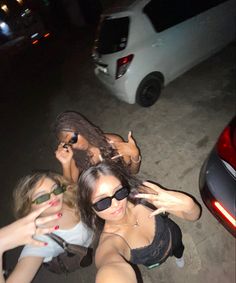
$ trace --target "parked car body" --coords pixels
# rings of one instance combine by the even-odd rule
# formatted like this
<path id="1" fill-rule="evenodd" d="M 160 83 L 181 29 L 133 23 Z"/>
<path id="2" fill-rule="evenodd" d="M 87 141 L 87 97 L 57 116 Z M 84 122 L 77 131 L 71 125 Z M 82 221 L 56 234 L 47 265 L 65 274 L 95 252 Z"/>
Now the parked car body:
<path id="1" fill-rule="evenodd" d="M 145 107 L 153 105 L 159 97 L 162 87 L 198 63 L 222 48 L 235 38 L 235 17 L 236 5 L 234 0 L 213 0 L 209 1 L 201 0 L 167 0 L 163 1 L 157 0 L 137 0 L 135 1 L 124 1 L 126 5 L 112 10 L 102 15 L 92 55 L 95 63 L 95 73 L 101 82 L 119 99 L 131 104 L 136 102 Z"/>
<path id="2" fill-rule="evenodd" d="M 206 206 L 224 227 L 236 238 L 236 115 L 222 132 L 216 144 L 201 168 L 199 182 L 201 196 Z"/>

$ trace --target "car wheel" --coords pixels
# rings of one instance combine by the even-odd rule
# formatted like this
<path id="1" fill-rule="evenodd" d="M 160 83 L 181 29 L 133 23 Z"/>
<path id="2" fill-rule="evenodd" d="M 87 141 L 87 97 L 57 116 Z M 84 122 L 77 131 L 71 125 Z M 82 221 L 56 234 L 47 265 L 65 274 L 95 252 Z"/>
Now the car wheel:
<path id="1" fill-rule="evenodd" d="M 140 84 L 137 90 L 136 97 L 136 101 L 140 106 L 145 107 L 149 107 L 153 105 L 158 99 L 160 95 L 162 87 L 162 83 L 160 79 L 156 76 L 152 75 L 149 75 L 143 79 Z"/>

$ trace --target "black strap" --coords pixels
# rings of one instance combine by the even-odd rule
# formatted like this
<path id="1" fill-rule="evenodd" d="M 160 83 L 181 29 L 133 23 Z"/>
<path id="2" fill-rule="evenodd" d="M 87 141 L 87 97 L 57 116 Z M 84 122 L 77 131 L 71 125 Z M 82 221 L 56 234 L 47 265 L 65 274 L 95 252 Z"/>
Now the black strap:
<path id="1" fill-rule="evenodd" d="M 53 233 L 49 234 L 46 235 L 48 236 L 56 242 L 59 246 L 65 250 L 65 249 L 68 244 L 64 239 L 57 235 Z"/>

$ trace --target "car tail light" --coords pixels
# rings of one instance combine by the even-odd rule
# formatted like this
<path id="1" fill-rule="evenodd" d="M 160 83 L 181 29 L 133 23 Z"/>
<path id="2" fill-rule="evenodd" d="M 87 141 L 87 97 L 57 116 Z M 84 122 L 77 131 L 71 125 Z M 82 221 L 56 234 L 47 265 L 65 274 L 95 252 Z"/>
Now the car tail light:
<path id="1" fill-rule="evenodd" d="M 130 55 L 123 57 L 117 60 L 116 78 L 117 79 L 123 76 L 126 72 L 134 56 L 135 55 L 131 54 Z"/>
<path id="2" fill-rule="evenodd" d="M 39 40 L 35 39 L 37 40 L 32 41 L 32 44 L 35 45 L 39 43 Z"/>
<path id="3" fill-rule="evenodd" d="M 47 33 L 43 35 L 45 39 L 46 38 L 50 36 L 50 33 Z"/>
<path id="4" fill-rule="evenodd" d="M 221 159 L 222 159 L 228 163 L 236 170 L 236 126 L 234 125 L 230 125 L 226 127 L 220 136 L 217 143 L 217 151 Z"/>
<path id="5" fill-rule="evenodd" d="M 213 204 L 216 209 L 222 214 L 220 215 L 223 215 L 228 221 L 229 222 L 236 228 L 236 219 L 222 206 L 219 202 L 215 201 L 214 200 Z"/>

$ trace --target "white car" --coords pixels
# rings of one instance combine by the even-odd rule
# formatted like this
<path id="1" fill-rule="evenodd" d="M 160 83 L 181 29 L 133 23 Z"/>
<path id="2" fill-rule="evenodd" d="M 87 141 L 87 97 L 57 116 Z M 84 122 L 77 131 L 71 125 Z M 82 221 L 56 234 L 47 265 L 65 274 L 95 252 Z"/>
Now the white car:
<path id="1" fill-rule="evenodd" d="M 234 40 L 236 23 L 235 25 L 236 0 L 213 0 L 209 1 L 203 0 L 137 0 L 135 1 L 118 1 L 127 3 L 122 7 L 113 9 L 102 15 L 92 55 L 95 63 L 95 73 L 104 85 L 119 99 L 131 104 L 136 103 L 144 107 L 152 106 L 159 97 L 162 87 L 201 61 L 205 59 Z"/>

